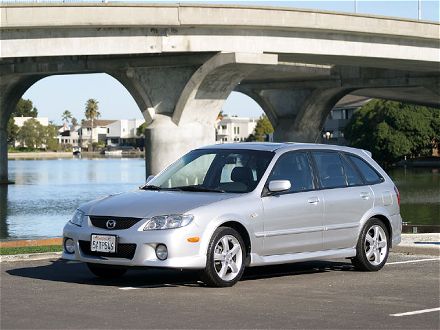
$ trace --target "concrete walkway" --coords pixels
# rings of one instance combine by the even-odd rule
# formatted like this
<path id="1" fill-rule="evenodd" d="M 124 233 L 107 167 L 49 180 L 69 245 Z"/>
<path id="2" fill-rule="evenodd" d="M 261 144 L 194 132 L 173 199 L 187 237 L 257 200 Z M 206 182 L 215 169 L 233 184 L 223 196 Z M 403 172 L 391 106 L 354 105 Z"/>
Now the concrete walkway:
<path id="1" fill-rule="evenodd" d="M 402 234 L 402 240 L 400 244 L 394 248 L 393 247 L 393 252 L 397 252 L 411 254 L 420 254 L 440 256 L 440 233 L 430 233 L 426 234 Z"/>

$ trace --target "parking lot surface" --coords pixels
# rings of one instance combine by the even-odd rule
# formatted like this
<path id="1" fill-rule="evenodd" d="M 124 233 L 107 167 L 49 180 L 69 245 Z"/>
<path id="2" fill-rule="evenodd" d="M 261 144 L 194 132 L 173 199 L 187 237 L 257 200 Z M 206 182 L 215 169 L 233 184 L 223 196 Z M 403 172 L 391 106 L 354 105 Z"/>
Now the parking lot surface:
<path id="1" fill-rule="evenodd" d="M 355 272 L 348 260 L 306 262 L 280 266 L 260 267 L 247 270 L 243 279 L 233 288 L 206 288 L 198 281 L 197 273 L 162 270 L 130 270 L 123 278 L 116 280 L 103 280 L 94 278 L 84 264 L 59 260 L 30 261 L 1 263 L 1 329 L 120 328 L 142 329 L 149 328 L 211 328 L 293 328 L 370 329 L 374 328 L 397 329 L 438 329 L 440 325 L 439 279 L 440 265 L 439 256 L 408 255 L 391 253 L 388 263 L 381 271 L 374 273 Z"/>

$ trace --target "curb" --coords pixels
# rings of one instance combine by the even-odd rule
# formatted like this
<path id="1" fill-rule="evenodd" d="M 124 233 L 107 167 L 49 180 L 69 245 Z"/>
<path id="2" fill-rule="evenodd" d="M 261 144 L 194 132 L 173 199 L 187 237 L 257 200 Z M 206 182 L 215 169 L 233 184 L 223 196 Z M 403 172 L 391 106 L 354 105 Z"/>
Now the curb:
<path id="1" fill-rule="evenodd" d="M 27 261 L 33 261 L 50 259 L 55 258 L 60 258 L 62 254 L 62 252 L 49 252 L 47 253 L 38 253 L 28 254 L 6 255 L 1 255 L 0 258 L 0 263 L 6 262 Z"/>
<path id="2" fill-rule="evenodd" d="M 422 246 L 413 244 L 414 245 L 399 245 L 397 246 L 392 248 L 392 252 L 396 253 L 400 253 L 416 255 L 428 255 L 440 257 L 440 246 L 427 244 Z"/>

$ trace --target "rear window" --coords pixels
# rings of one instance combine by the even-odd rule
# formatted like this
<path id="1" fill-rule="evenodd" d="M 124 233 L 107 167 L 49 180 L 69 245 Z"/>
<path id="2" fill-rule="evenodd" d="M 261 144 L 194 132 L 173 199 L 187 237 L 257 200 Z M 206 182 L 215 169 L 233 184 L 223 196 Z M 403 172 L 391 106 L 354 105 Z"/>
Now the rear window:
<path id="1" fill-rule="evenodd" d="M 378 183 L 383 181 L 383 178 L 377 173 L 375 169 L 365 161 L 360 158 L 353 155 L 347 155 L 349 159 L 353 162 L 360 172 L 368 184 L 373 184 Z"/>

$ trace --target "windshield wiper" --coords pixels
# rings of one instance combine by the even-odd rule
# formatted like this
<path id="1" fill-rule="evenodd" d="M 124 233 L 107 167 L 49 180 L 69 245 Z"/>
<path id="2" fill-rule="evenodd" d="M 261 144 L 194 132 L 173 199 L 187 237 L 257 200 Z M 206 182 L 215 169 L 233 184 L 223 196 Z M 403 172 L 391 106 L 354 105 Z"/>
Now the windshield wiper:
<path id="1" fill-rule="evenodd" d="M 143 190 L 161 190 L 162 188 L 158 186 L 152 185 L 146 185 L 140 188 Z"/>
<path id="2" fill-rule="evenodd" d="M 181 187 L 176 187 L 175 189 L 183 191 L 187 191 L 204 192 L 210 192 L 225 193 L 225 191 L 223 190 L 211 188 L 209 188 L 198 186 L 179 186 Z"/>

